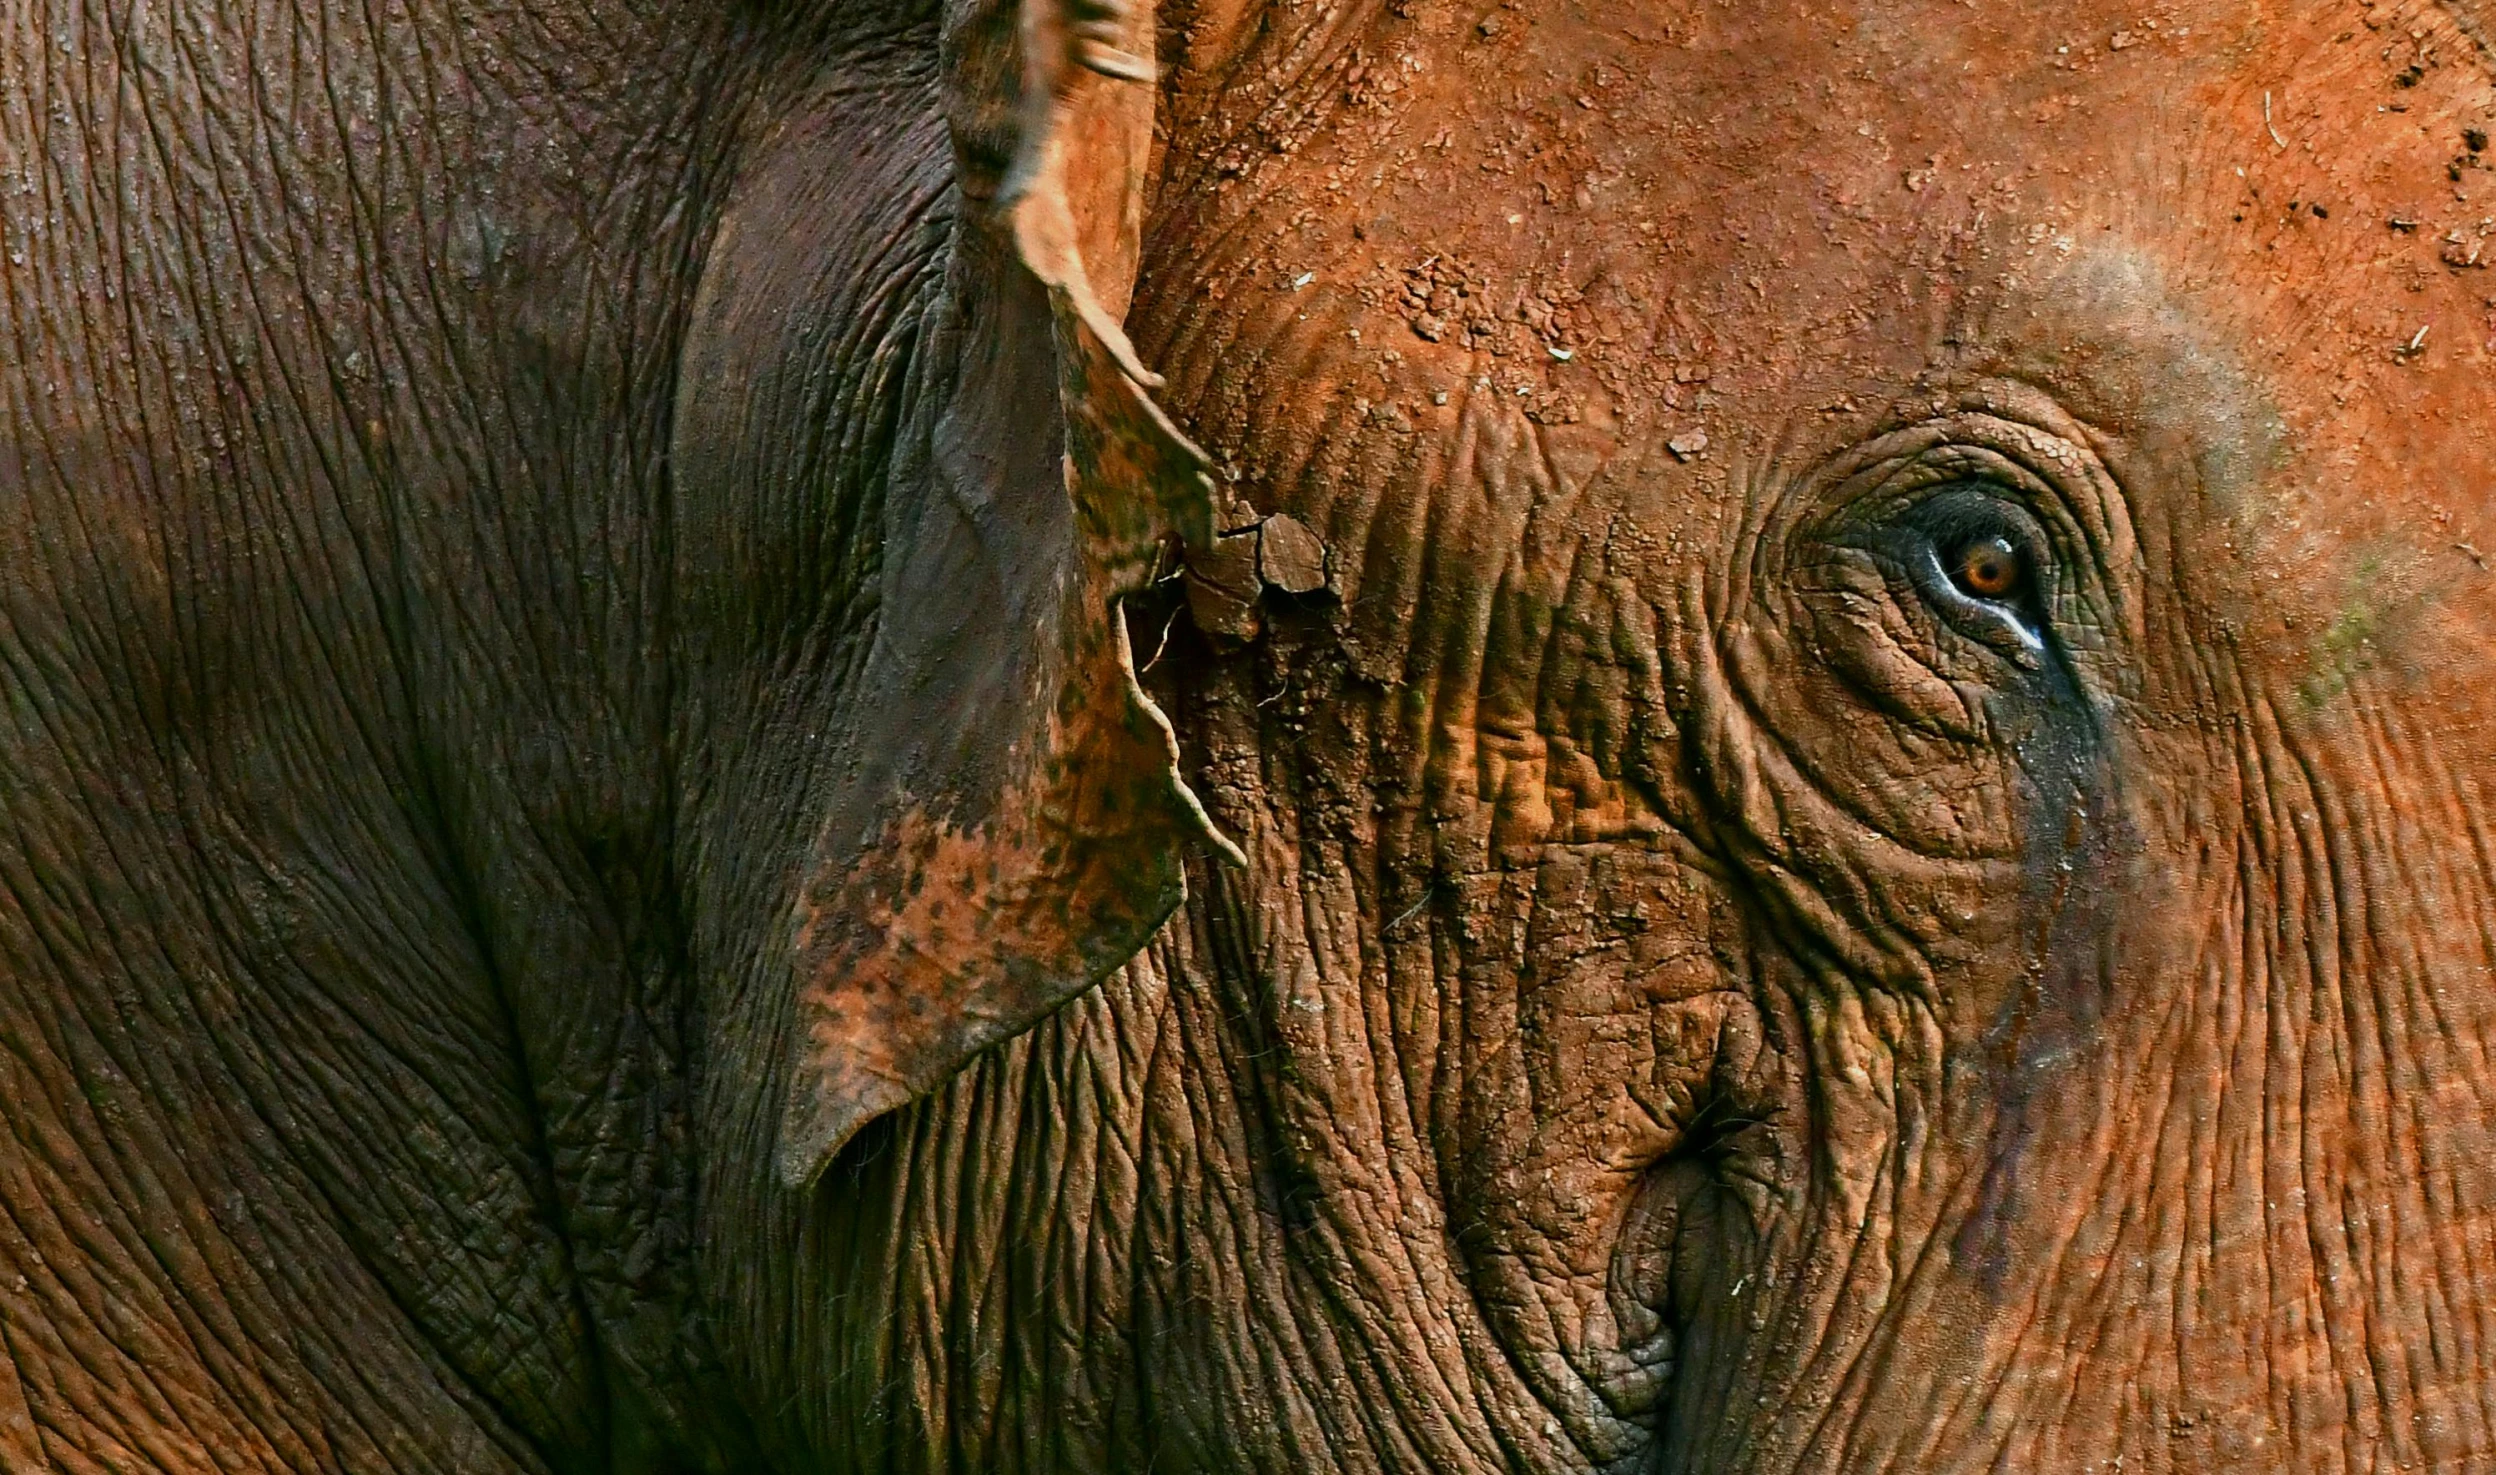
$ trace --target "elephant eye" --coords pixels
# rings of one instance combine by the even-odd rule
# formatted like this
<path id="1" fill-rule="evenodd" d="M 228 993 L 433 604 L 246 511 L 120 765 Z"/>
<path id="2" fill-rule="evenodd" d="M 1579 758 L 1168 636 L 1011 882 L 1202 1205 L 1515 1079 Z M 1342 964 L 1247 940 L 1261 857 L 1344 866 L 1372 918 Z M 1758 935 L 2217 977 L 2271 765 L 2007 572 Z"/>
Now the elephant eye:
<path id="1" fill-rule="evenodd" d="M 2014 498 L 1984 483 L 1960 483 L 1940 489 L 1908 510 L 1893 528 L 1890 555 L 1903 564 L 1910 583 L 1953 627 L 2027 665 L 2045 652 L 2050 569 L 2044 557 L 2045 536 L 2031 515 Z"/>
<path id="2" fill-rule="evenodd" d="M 1951 575 L 1961 590 L 1975 598 L 1998 602 L 2017 596 L 2026 582 L 2025 556 L 2010 540 L 1997 532 L 1976 536 L 1960 546 L 1950 561 Z"/>

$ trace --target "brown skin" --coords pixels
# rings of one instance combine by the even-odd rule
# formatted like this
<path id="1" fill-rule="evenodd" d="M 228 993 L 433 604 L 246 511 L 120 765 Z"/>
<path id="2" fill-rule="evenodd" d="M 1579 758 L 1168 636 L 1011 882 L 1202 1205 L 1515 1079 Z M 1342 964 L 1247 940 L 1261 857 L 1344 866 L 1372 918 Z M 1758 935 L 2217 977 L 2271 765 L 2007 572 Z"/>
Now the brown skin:
<path id="1" fill-rule="evenodd" d="M 1043 71 L 1025 97 L 1017 14 L 204 7 L 162 36 L 117 11 L 53 5 L 0 50 L 0 559 L 10 580 L 0 824 L 0 1464 L 12 1469 L 1946 1471 L 2476 1469 L 2496 1458 L 2496 206 L 2475 9 L 1644 6 L 1165 9 L 1156 93 Z M 1330 583 L 1264 591 L 1088 323 L 1085 293 L 1171 378 L 1159 401 L 1213 453 L 1223 528 L 1286 512 L 1318 532 Z M 1163 771 L 1107 616 L 1120 599 L 1227 865 Z M 1990 606 L 1916 570 L 1993 530 L 2016 533 L 2023 587 Z M 1170 538 L 1192 540 L 1187 578 L 1147 586 Z M 967 1054 L 1109 977 L 941 1086 Z"/>
<path id="2" fill-rule="evenodd" d="M 2444 10 L 2132 10 L 1591 6 L 1385 22 L 1356 46 L 1364 79 L 1300 148 L 1233 181 L 1177 167 L 1138 316 L 1187 420 L 1243 472 L 1246 494 L 1323 529 L 1343 569 L 1343 617 L 1289 655 L 1231 657 L 1195 702 L 1219 817 L 1263 843 L 1255 880 L 1311 899 L 1250 909 L 1266 969 L 1326 1007 L 1275 1015 L 1302 1088 L 1346 1143 L 1310 1153 L 1333 1242 L 1385 1253 L 1386 1195 L 1356 1163 L 1408 1163 L 1452 1233 L 1412 1273 L 1462 1339 L 1476 1314 L 1566 1433 L 1515 1431 L 1517 1465 L 1556 1469 L 1636 1443 L 1592 1411 L 1608 1365 L 1605 1268 L 1662 1158 L 1681 1216 L 1669 1310 L 1681 1338 L 1655 1469 L 2457 1468 L 2496 1453 L 2489 1359 L 2488 863 L 2471 820 L 2489 764 L 2487 607 L 2489 286 L 2465 261 L 2496 185 L 2465 145 L 2492 102 L 2483 58 Z M 2045 621 L 2069 685 L 2027 683 L 1826 532 L 1940 463 L 2017 488 L 2053 544 Z M 1691 1040 L 1723 1051 L 1701 1098 L 1763 1124 L 1690 1158 Z M 1318 940 L 1363 884 L 1364 950 Z M 1379 935 L 1431 877 L 1430 926 Z M 1406 289 L 1455 277 L 1479 284 L 1454 310 Z M 1505 1370 L 1474 1366 L 1478 1408 Z"/>

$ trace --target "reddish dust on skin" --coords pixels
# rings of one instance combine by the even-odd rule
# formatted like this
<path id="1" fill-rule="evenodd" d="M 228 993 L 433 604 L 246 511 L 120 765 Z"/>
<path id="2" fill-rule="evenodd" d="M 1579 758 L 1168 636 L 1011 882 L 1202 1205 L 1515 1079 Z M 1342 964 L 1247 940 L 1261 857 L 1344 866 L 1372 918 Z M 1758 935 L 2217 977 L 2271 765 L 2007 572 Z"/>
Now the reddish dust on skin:
<path id="1" fill-rule="evenodd" d="M 2472 248 L 2496 217 L 2489 76 L 2473 6 L 2321 5 L 2253 16 L 2240 7 L 1594 5 L 1395 14 L 1284 34 L 1172 89 L 1211 157 L 1174 150 L 1138 319 L 1178 409 L 1255 502 L 1328 530 L 1346 613 L 1340 661 L 1397 690 L 1433 781 L 1526 747 L 1613 763 L 1637 700 L 1655 704 L 1651 806 L 1721 860 L 1732 890 L 1775 895 L 1761 951 L 1792 944 L 1805 978 L 1752 979 L 1794 1059 L 1826 1075 L 1784 1105 L 1817 1158 L 1763 1217 L 1756 1261 L 1694 1271 L 1708 1295 L 1750 1298 L 1713 1324 L 1719 1402 L 1681 1404 L 1665 1468 L 2172 1468 L 2463 1467 L 2496 1451 L 2488 1329 L 2495 1230 L 2486 930 L 2496 892 L 2471 816 L 2496 778 L 2496 608 L 2484 561 L 2496 529 L 2490 278 Z M 1958 415 L 1975 393 L 2050 404 L 2033 495 L 2098 498 L 2111 623 L 2064 629 L 2105 727 L 2084 833 L 2064 841 L 2064 808 L 2015 794 L 2025 753 L 1943 771 L 1944 744 L 1825 681 L 1828 639 L 1793 635 L 1759 545 L 1790 482 L 1882 432 Z M 1805 848 L 1775 830 L 1818 805 L 1856 818 L 1905 807 L 1999 855 L 2042 826 L 2042 874 L 1901 855 L 1835 824 Z M 1832 914 L 1870 895 L 1923 950 L 1921 999 L 1862 973 Z M 1605 717 L 1553 698 L 1552 649 L 1586 626 L 1611 643 Z M 1437 836 L 1553 807 L 1450 780 L 1431 790 Z M 1341 788 L 1366 762 L 1270 728 L 1234 762 L 1282 751 Z M 1688 747 L 1765 798 L 1728 814 L 1686 793 Z M 1427 1150 L 1465 1161 L 1481 1147 L 1442 1123 Z M 1539 1251 L 1563 1265 L 1589 1259 L 1570 1229 Z"/>
<path id="2" fill-rule="evenodd" d="M 983 823 L 965 830 L 914 812 L 894 820 L 868 848 L 835 894 L 809 903 L 801 916 L 798 945 L 803 1029 L 801 1111 L 791 1117 L 782 1171 L 793 1182 L 809 1177 L 865 1122 L 930 1090 L 974 1053 L 1027 1027 L 1132 953 L 1180 900 L 1176 854 L 1192 837 L 1177 823 L 1154 821 L 1172 810 L 1166 749 L 1155 750 L 1149 730 L 1134 741 L 1081 743 L 1049 765 L 1061 782 L 1011 796 Z"/>

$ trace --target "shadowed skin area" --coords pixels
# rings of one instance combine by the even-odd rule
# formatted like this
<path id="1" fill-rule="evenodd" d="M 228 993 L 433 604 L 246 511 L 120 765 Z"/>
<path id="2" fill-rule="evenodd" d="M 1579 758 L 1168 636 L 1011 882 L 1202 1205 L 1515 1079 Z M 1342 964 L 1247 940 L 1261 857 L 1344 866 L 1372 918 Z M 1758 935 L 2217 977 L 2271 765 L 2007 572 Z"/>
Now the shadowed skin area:
<path id="1" fill-rule="evenodd" d="M 1015 304 L 943 295 L 976 254 L 978 128 L 951 118 L 935 13 L 790 7 L 123 7 L 58 0 L 0 16 L 0 1191 L 0 1465 L 12 1470 L 1846 1472 L 2478 1469 L 2496 1461 L 2496 840 L 2496 602 L 2494 93 L 2469 6 L 1674 4 L 1168 8 L 1131 335 L 1225 482 L 1231 525 L 1289 512 L 1327 545 L 1327 590 L 1262 596 L 1254 627 L 1197 628 L 1178 578 L 1130 607 L 1144 682 L 1177 726 L 1184 773 L 1249 865 L 1187 856 L 1188 900 L 1131 963 L 790 1187 L 778 1173 L 779 1055 L 820 811 L 844 763 L 820 718 L 872 670 L 887 499 L 948 411 L 942 354 Z M 2019 559 L 2011 593 L 1974 599 L 1951 560 L 1998 533 Z"/>

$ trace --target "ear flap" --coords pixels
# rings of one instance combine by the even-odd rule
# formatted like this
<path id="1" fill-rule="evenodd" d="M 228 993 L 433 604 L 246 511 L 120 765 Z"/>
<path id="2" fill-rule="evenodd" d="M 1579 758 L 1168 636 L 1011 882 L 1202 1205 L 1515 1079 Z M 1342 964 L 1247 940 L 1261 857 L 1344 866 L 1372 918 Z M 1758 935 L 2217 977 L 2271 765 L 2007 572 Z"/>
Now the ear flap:
<path id="1" fill-rule="evenodd" d="M 784 1184 L 804 1187 L 866 1122 L 939 1086 L 978 1052 L 1023 1030 L 1130 958 L 1183 899 L 1182 851 L 1200 842 L 1243 864 L 1177 775 L 1174 735 L 1136 680 L 1119 601 L 1145 587 L 1173 538 L 1210 542 L 1213 493 L 1203 454 L 1163 416 L 1118 321 L 1133 285 L 1152 104 L 1150 16 L 1127 17 L 1089 0 L 953 0 L 944 19 L 945 107 L 955 146 L 960 207 L 947 286 L 949 384 L 921 466 L 898 468 L 886 520 L 878 624 L 846 742 L 851 764 L 829 808 L 797 919 L 797 1057 L 776 1160 Z"/>

